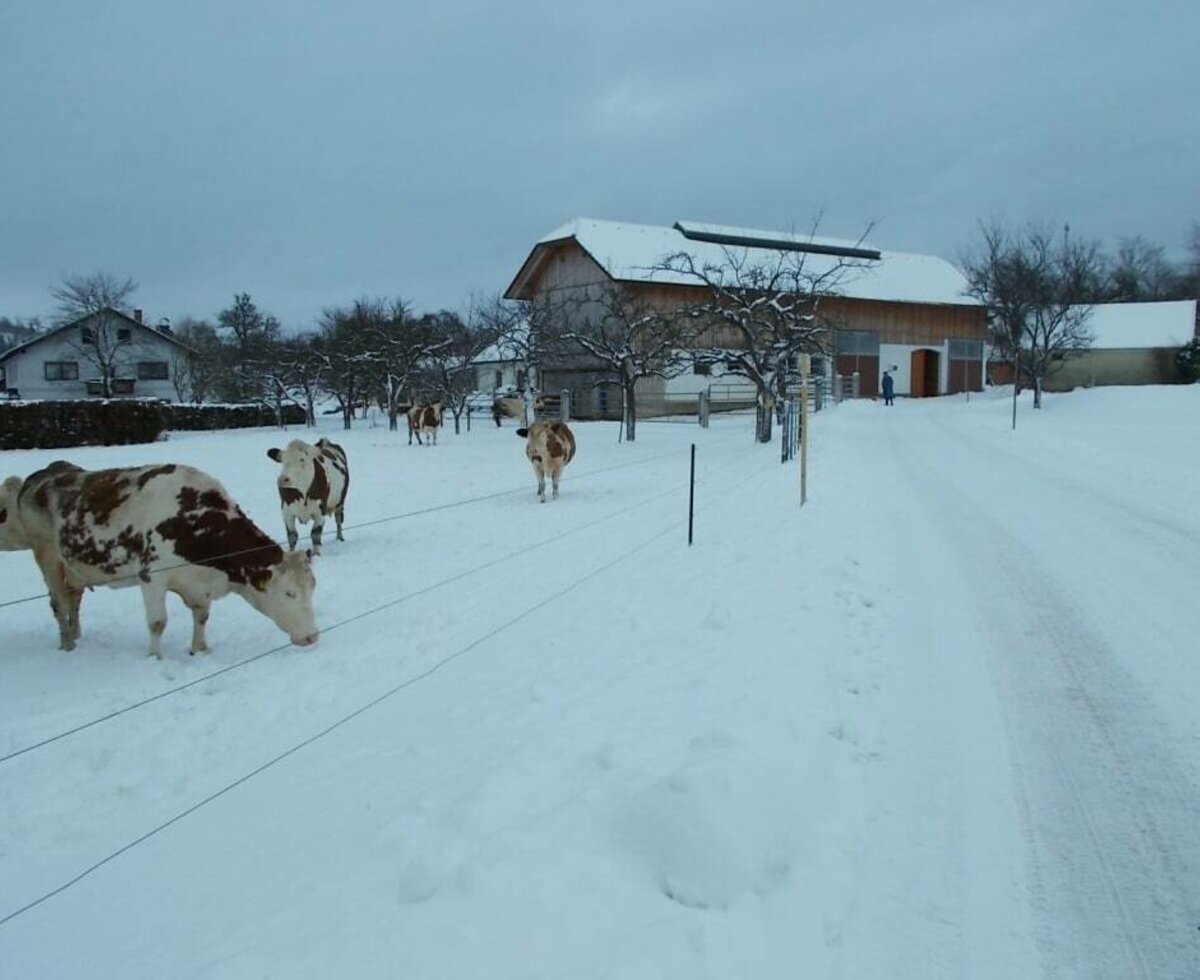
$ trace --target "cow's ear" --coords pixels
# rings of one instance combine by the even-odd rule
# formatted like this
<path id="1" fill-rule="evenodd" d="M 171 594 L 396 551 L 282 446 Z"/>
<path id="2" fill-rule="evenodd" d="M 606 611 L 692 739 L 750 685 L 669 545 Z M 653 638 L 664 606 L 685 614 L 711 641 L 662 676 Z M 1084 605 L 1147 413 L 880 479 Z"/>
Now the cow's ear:
<path id="1" fill-rule="evenodd" d="M 305 557 L 311 562 L 314 554 L 312 548 L 306 550 Z"/>
<path id="2" fill-rule="evenodd" d="M 520 428 L 516 430 L 516 435 L 521 438 L 526 438 L 528 435 L 528 428 Z"/>
<path id="3" fill-rule="evenodd" d="M 272 448 L 267 451 L 267 456 L 275 462 L 281 462 L 282 456 L 281 450 L 277 448 Z"/>

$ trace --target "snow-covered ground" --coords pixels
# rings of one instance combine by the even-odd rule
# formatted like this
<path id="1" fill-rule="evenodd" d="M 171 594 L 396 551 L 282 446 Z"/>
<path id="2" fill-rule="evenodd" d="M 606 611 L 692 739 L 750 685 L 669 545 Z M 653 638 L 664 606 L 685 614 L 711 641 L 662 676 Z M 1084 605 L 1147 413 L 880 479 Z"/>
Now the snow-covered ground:
<path id="1" fill-rule="evenodd" d="M 437 448 L 419 448 L 378 427 L 343 434 L 352 469 L 346 542 L 328 542 L 317 567 L 320 645 L 300 650 L 235 596 L 213 606 L 209 656 L 188 657 L 189 616 L 174 603 L 162 663 L 145 658 L 145 621 L 136 589 L 86 595 L 80 648 L 62 654 L 45 599 L 0 608 L 0 976 L 500 978 L 504 977 L 1189 978 L 1200 976 L 1200 649 L 1196 629 L 1200 572 L 1200 387 L 1091 390 L 1053 397 L 1035 414 L 1024 404 L 1015 434 L 1002 396 L 840 405 L 815 418 L 809 506 L 799 508 L 796 468 L 751 441 L 749 419 L 718 419 L 711 428 L 643 423 L 636 444 L 618 445 L 615 425 L 582 424 L 560 499 L 541 506 L 513 427 L 442 434 Z M 177 435 L 155 446 L 0 454 L 1 477 L 65 456 L 87 467 L 176 460 L 211 471 L 267 531 L 281 533 L 269 449 L 277 432 Z M 43 591 L 30 555 L 0 553 L 0 603 Z M 686 546 L 687 449 L 698 443 L 696 545 Z"/>

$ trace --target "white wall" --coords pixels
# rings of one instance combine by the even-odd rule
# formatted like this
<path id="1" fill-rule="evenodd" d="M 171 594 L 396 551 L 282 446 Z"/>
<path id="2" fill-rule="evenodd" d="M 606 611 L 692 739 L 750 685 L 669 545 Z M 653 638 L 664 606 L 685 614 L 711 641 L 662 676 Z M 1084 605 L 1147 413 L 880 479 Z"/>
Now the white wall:
<path id="1" fill-rule="evenodd" d="M 880 343 L 880 356 L 879 379 L 881 385 L 884 370 L 889 371 L 894 379 L 894 395 L 910 395 L 912 390 L 911 365 L 912 352 L 919 350 L 928 350 L 937 351 L 939 355 L 939 367 L 938 394 L 945 393 L 949 386 L 949 343 L 945 342 L 941 345 L 922 344 L 918 345 L 888 344 Z M 881 390 L 875 394 L 881 394 Z"/>
<path id="2" fill-rule="evenodd" d="M 476 373 L 476 390 L 483 392 L 490 392 L 496 389 L 495 375 L 498 370 L 501 374 L 501 383 L 499 387 L 515 387 L 517 382 L 517 371 L 524 365 L 511 361 L 502 362 L 478 362 L 474 365 Z"/>
<path id="3" fill-rule="evenodd" d="M 6 388 L 19 390 L 21 398 L 30 400 L 81 399 L 88 397 L 86 381 L 99 379 L 99 369 L 81 355 L 78 340 L 70 330 L 48 336 L 4 360 Z M 156 398 L 174 401 L 178 399 L 173 384 L 173 358 L 182 353 L 179 347 L 149 328 L 135 329 L 134 341 L 123 355 L 116 375 L 137 379 L 137 361 L 165 361 L 168 366 L 168 380 L 135 380 L 134 397 Z M 44 364 L 51 361 L 75 361 L 78 365 L 78 381 L 46 381 Z"/>

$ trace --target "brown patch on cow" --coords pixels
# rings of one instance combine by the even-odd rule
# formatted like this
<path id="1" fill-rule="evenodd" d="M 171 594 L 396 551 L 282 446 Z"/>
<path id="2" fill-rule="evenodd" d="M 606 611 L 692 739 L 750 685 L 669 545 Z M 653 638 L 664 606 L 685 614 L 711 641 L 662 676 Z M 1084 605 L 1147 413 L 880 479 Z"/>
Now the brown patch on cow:
<path id="1" fill-rule="evenodd" d="M 34 493 L 34 503 L 43 511 L 47 509 L 49 501 L 49 493 L 47 485 L 44 483 L 39 485 Z"/>
<path id="2" fill-rule="evenodd" d="M 93 519 L 97 525 L 104 525 L 115 511 L 131 497 L 131 485 L 127 471 L 116 469 L 110 469 L 89 473 L 83 478 L 79 502 L 82 507 Z M 67 476 L 55 478 L 55 486 L 66 485 Z"/>
<path id="3" fill-rule="evenodd" d="M 305 496 L 310 501 L 314 501 L 319 503 L 323 512 L 328 508 L 330 484 L 321 460 L 313 460 L 314 469 L 312 481 Z"/>
<path id="4" fill-rule="evenodd" d="M 209 566 L 225 573 L 232 582 L 249 586 L 258 591 L 264 590 L 275 566 L 283 560 L 283 550 L 248 518 L 240 509 L 213 489 L 198 495 L 193 488 L 184 488 L 179 493 L 180 513 L 158 524 L 156 530 L 164 538 L 174 542 L 174 549 L 180 558 L 193 564 Z M 221 503 L 219 507 L 210 505 L 214 498 Z"/>
<path id="5" fill-rule="evenodd" d="M 304 496 L 303 492 L 296 488 L 292 487 L 286 487 L 280 486 L 278 490 L 282 506 L 287 506 L 291 504 L 300 502 Z"/>
<path id="6" fill-rule="evenodd" d="M 164 464 L 164 465 L 147 469 L 137 478 L 136 484 L 138 491 L 142 490 L 149 481 L 159 476 L 169 475 L 174 472 L 177 468 L 175 464 Z"/>

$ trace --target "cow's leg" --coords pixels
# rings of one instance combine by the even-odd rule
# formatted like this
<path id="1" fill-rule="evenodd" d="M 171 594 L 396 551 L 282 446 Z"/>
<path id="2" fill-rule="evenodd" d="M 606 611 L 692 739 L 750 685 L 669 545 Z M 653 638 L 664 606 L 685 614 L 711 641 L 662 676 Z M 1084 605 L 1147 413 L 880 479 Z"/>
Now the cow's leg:
<path id="1" fill-rule="evenodd" d="M 68 595 L 69 611 L 68 616 L 71 636 L 76 642 L 81 636 L 80 609 L 84 588 L 66 584 L 66 590 Z"/>
<path id="2" fill-rule="evenodd" d="M 344 518 L 344 506 L 340 505 L 335 509 L 336 531 L 336 540 L 341 541 L 345 541 L 342 533 Z"/>
<path id="3" fill-rule="evenodd" d="M 311 532 L 312 551 L 314 555 L 320 555 L 323 535 L 324 515 L 318 515 L 313 521 L 313 528 Z"/>
<path id="4" fill-rule="evenodd" d="M 150 634 L 150 644 L 149 655 L 161 659 L 161 640 L 167 624 L 166 599 L 166 587 L 160 582 L 161 576 L 150 576 L 150 581 L 142 583 L 141 588 L 147 616 L 147 623 Z"/>
<path id="5" fill-rule="evenodd" d="M 179 592 L 181 597 L 192 613 L 193 619 L 193 631 L 190 649 L 191 654 L 207 652 L 208 648 L 206 640 L 206 625 L 210 614 L 211 601 L 205 593 L 185 593 Z"/>
<path id="6" fill-rule="evenodd" d="M 545 473 L 543 465 L 540 459 L 536 459 L 532 463 L 538 482 L 538 489 L 537 493 L 540 501 L 544 503 L 546 499 L 545 494 Z"/>
<path id="7" fill-rule="evenodd" d="M 34 548 L 34 557 L 41 571 L 50 596 L 50 605 L 58 626 L 60 635 L 60 649 L 66 651 L 73 650 L 78 633 L 77 626 L 77 600 L 74 596 L 72 586 L 68 583 L 66 569 L 50 549 L 40 549 Z M 75 620 L 73 623 L 72 612 L 75 608 Z"/>
<path id="8" fill-rule="evenodd" d="M 283 510 L 283 516 L 287 537 L 289 550 L 295 550 L 298 542 L 298 533 L 295 514 L 289 510 Z"/>
<path id="9" fill-rule="evenodd" d="M 552 497 L 556 499 L 559 495 L 559 483 L 562 470 L 561 464 L 552 464 L 551 472 L 552 476 Z"/>

